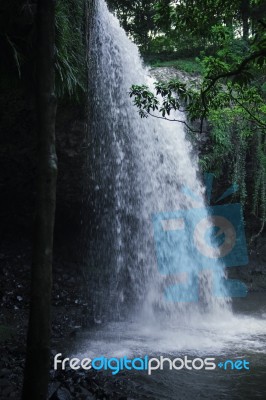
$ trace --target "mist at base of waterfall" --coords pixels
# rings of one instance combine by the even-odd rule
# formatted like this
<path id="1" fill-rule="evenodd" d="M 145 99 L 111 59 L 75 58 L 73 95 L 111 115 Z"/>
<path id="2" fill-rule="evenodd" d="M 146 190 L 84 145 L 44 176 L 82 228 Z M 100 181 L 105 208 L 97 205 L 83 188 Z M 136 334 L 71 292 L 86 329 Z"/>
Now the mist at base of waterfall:
<path id="1" fill-rule="evenodd" d="M 101 356 L 112 357 L 136 357 L 145 355 L 154 356 L 165 354 L 173 356 L 190 354 L 201 355 L 213 354 L 226 355 L 233 357 L 261 354 L 266 356 L 266 293 L 251 293 L 246 299 L 236 299 L 233 304 L 234 311 L 229 313 L 226 309 L 219 317 L 209 314 L 190 320 L 184 317 L 174 321 L 157 319 L 146 321 L 140 316 L 130 320 L 97 325 L 81 332 L 78 339 L 73 345 L 71 352 L 80 356 L 97 357 Z"/>
<path id="2" fill-rule="evenodd" d="M 233 304 L 233 313 L 221 315 L 217 319 L 209 317 L 195 321 L 195 325 L 184 325 L 182 321 L 171 324 L 160 321 L 155 321 L 151 324 L 138 321 L 136 316 L 134 321 L 111 323 L 81 331 L 73 343 L 69 342 L 64 347 L 64 353 L 69 357 L 76 356 L 80 358 L 88 357 L 92 358 L 101 356 L 118 358 L 126 356 L 130 358 L 147 356 L 156 357 L 162 355 L 171 359 L 178 357 L 183 358 L 187 356 L 191 359 L 198 357 L 214 357 L 217 363 L 226 359 L 246 359 L 250 364 L 250 370 L 225 370 L 217 368 L 213 371 L 181 369 L 177 371 L 167 369 L 154 371 L 150 377 L 146 371 L 122 371 L 114 376 L 110 371 L 102 373 L 108 377 L 108 382 L 111 386 L 115 384 L 131 399 L 163 400 L 220 399 L 240 400 L 263 399 L 266 391 L 266 383 L 265 379 L 266 371 L 265 359 L 266 355 L 266 293 L 250 293 L 246 299 L 234 299 Z"/>

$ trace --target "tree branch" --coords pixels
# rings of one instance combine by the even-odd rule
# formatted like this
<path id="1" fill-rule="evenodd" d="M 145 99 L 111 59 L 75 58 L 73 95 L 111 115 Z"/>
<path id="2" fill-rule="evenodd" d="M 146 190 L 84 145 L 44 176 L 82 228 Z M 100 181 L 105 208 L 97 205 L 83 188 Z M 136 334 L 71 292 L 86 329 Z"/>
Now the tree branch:
<path id="1" fill-rule="evenodd" d="M 251 121 L 255 122 L 261 126 L 261 127 L 266 128 L 266 123 L 265 123 L 257 118 L 256 116 L 252 114 L 248 108 L 247 108 L 237 99 L 232 96 L 232 98 L 239 106 L 243 108 L 243 110 L 245 110 L 253 120 Z"/>
<path id="2" fill-rule="evenodd" d="M 207 88 L 202 91 L 201 94 L 203 96 L 213 87 L 218 80 L 223 78 L 227 78 L 240 74 L 249 63 L 259 57 L 262 56 L 266 57 L 266 49 L 262 49 L 253 53 L 248 57 L 243 60 L 242 61 L 234 70 L 219 74 L 219 75 L 211 77 L 212 76 L 205 78 L 211 80 L 210 84 L 207 87 Z"/>
<path id="3" fill-rule="evenodd" d="M 202 129 L 201 131 L 195 130 L 192 129 L 186 122 L 186 121 L 174 119 L 169 119 L 171 118 L 157 116 L 149 112 L 147 112 L 149 115 L 155 118 L 160 119 L 166 120 L 172 122 L 177 122 L 182 123 L 193 133 L 202 133 Z"/>
<path id="4" fill-rule="evenodd" d="M 205 96 L 210 89 L 215 85 L 217 81 L 223 78 L 228 78 L 240 74 L 250 62 L 261 56 L 262 56 L 266 57 L 266 49 L 256 51 L 249 56 L 244 59 L 236 68 L 230 71 L 219 74 L 215 76 L 206 77 L 206 79 L 210 80 L 211 81 L 207 87 L 203 90 L 201 90 L 201 94 L 200 94 L 202 101 L 204 111 L 201 117 L 201 126 L 200 130 L 202 134 L 203 125 L 203 122 L 206 117 L 207 112 L 208 108 L 206 104 L 206 98 Z"/>

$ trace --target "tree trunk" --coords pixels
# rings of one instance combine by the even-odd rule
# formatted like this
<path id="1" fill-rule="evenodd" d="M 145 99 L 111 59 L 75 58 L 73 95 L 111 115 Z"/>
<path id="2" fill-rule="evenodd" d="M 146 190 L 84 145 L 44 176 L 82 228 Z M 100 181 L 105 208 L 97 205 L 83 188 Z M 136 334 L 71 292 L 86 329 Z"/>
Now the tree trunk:
<path id="1" fill-rule="evenodd" d="M 242 0 L 240 8 L 241 8 L 241 12 L 243 31 L 243 38 L 246 42 L 248 40 L 249 36 L 249 9 L 250 7 L 249 0 Z"/>
<path id="2" fill-rule="evenodd" d="M 55 148 L 55 132 L 56 100 L 54 92 L 55 81 L 54 70 L 55 40 L 55 0 L 38 0 L 37 21 L 37 42 L 36 55 L 37 71 L 36 94 L 38 147 L 38 173 L 35 224 L 35 229 L 33 243 L 33 254 L 31 278 L 31 298 L 27 345 L 26 361 L 22 399 L 46 400 L 49 380 L 50 360 L 51 299 L 52 271 L 53 236 L 56 196 L 57 160 Z"/>

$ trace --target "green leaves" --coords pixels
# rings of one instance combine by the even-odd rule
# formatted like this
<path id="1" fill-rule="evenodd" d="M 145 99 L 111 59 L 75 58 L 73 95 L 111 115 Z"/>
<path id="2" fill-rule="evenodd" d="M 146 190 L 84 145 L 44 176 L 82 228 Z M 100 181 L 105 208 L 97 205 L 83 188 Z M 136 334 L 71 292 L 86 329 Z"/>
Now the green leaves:
<path id="1" fill-rule="evenodd" d="M 153 111 L 158 110 L 160 114 L 164 117 L 167 115 L 169 116 L 172 110 L 179 110 L 181 107 L 181 102 L 187 102 L 191 97 L 191 91 L 187 89 L 186 85 L 182 83 L 177 80 L 173 80 L 167 83 L 157 82 L 155 84 L 156 95 L 150 91 L 147 86 L 143 85 L 140 86 L 136 85 L 132 85 L 130 92 L 130 97 L 134 97 L 134 104 L 139 108 L 139 112 L 141 117 L 145 117 Z M 156 96 L 160 96 L 159 98 Z"/>
<path id="2" fill-rule="evenodd" d="M 204 57 L 203 61 L 202 62 L 204 66 L 205 71 L 204 72 L 204 77 L 208 79 L 209 77 L 216 76 L 220 74 L 228 72 L 230 69 L 230 65 L 225 61 L 220 59 L 220 58 L 212 56 L 208 56 L 210 57 Z"/>
<path id="3" fill-rule="evenodd" d="M 108 0 L 109 5 L 110 4 L 111 8 L 115 10 L 115 14 L 119 19 L 123 27 L 130 36 L 138 45 L 143 52 L 147 52 L 149 50 L 152 37 L 157 31 L 157 27 L 155 23 L 153 18 L 155 14 L 154 0 Z"/>
<path id="4" fill-rule="evenodd" d="M 134 105 L 136 105 L 139 109 L 140 116 L 143 118 L 148 116 L 148 114 L 152 111 L 158 110 L 159 106 L 159 101 L 155 95 L 151 92 L 150 92 L 148 87 L 145 85 L 133 85 L 131 88 L 130 93 L 130 97 L 134 97 Z"/>
<path id="5" fill-rule="evenodd" d="M 63 97 L 65 95 L 78 97 L 85 92 L 85 84 L 86 80 L 85 75 L 86 50 L 84 44 L 84 33 L 83 29 L 84 23 L 84 0 L 58 0 L 56 3 L 56 61 L 55 65 L 57 74 L 56 75 L 56 89 L 59 97 Z"/>

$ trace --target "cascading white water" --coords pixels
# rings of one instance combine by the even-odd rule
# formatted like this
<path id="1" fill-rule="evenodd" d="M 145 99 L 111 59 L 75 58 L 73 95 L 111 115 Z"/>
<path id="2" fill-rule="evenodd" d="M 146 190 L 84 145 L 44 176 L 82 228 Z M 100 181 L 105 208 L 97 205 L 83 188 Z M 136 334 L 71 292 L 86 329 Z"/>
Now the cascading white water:
<path id="1" fill-rule="evenodd" d="M 238 303 L 238 316 L 231 311 L 231 306 L 226 299 L 212 296 L 213 288 L 212 272 L 201 276 L 200 288 L 201 294 L 199 302 L 167 302 L 164 293 L 165 286 L 182 285 L 182 276 L 178 283 L 169 263 L 173 261 L 189 267 L 189 271 L 193 277 L 198 275 L 198 261 L 195 251 L 188 252 L 193 246 L 193 233 L 190 228 L 186 236 L 190 246 L 179 247 L 180 252 L 172 261 L 166 251 L 156 252 L 156 247 L 162 238 L 167 238 L 167 249 L 173 250 L 178 243 L 171 239 L 171 225 L 176 216 L 175 210 L 204 210 L 204 190 L 200 181 L 196 156 L 192 158 L 192 148 L 184 132 L 183 125 L 151 118 L 141 119 L 128 94 L 131 84 L 146 84 L 152 89 L 153 80 L 143 65 L 136 46 L 130 41 L 116 19 L 108 10 L 104 0 L 97 0 L 90 33 L 89 116 L 88 168 L 87 233 L 86 255 L 88 279 L 90 289 L 88 298 L 93 300 L 95 323 L 106 322 L 93 327 L 90 323 L 89 330 L 82 333 L 71 352 L 78 357 L 130 357 L 165 354 L 170 357 L 184 355 L 193 357 L 215 355 L 217 363 L 224 358 L 247 358 L 257 370 L 257 381 L 261 384 L 260 369 L 265 363 L 265 325 L 266 308 L 262 298 L 245 299 Z M 163 371 L 154 378 L 144 376 L 140 370 L 138 375 L 127 375 L 128 370 L 119 378 L 126 380 L 131 398 L 166 399 L 205 397 L 234 398 L 254 398 L 254 394 L 258 388 L 250 389 L 246 373 L 240 372 L 244 380 L 236 385 L 234 370 L 228 374 L 217 368 L 214 375 L 198 371 Z M 187 226 L 194 227 L 196 213 L 187 212 Z M 220 287 L 223 295 L 222 265 L 216 263 Z M 161 223 L 165 224 L 166 235 L 157 237 L 156 230 Z M 200 211 L 200 218 L 207 217 L 207 211 Z M 247 389 L 252 390 L 252 397 L 246 397 Z M 182 191 L 183 186 L 188 188 L 192 196 L 187 196 L 188 191 Z M 180 221 L 175 220 L 172 228 L 177 228 Z M 159 273 L 162 261 L 164 270 L 164 275 Z M 232 381 L 227 388 L 229 376 Z M 242 390 L 240 397 L 238 391 L 240 386 Z M 209 395 L 203 390 L 208 387 Z M 218 390 L 215 385 L 218 376 Z"/>
<path id="2" fill-rule="evenodd" d="M 103 272 L 100 284 L 106 288 L 96 293 L 102 300 L 102 307 L 112 309 L 112 314 L 127 313 L 131 304 L 151 316 L 160 309 L 164 315 L 171 313 L 172 317 L 186 314 L 188 319 L 202 308 L 202 304 L 190 306 L 185 302 L 180 303 L 167 302 L 163 294 L 163 285 L 176 285 L 176 279 L 171 270 L 163 275 L 159 273 L 156 255 L 152 216 L 181 209 L 204 208 L 204 190 L 201 184 L 196 156 L 192 157 L 192 147 L 186 136 L 183 124 L 154 118 L 141 119 L 129 95 L 129 90 L 132 84 L 146 84 L 152 89 L 154 80 L 150 77 L 149 70 L 144 67 L 136 45 L 131 42 L 115 17 L 110 13 L 104 0 L 98 0 L 95 6 L 90 37 L 90 49 L 89 60 L 90 64 L 89 85 L 90 89 L 89 154 L 90 171 L 89 175 L 92 192 L 89 199 L 94 229 L 91 233 L 88 258 L 89 268 L 93 264 Z M 214 298 L 211 294 L 211 278 L 207 275 L 202 278 L 201 291 L 205 306 L 211 312 L 226 308 L 227 301 Z M 195 276 L 198 274 L 195 254 L 189 253 L 185 247 L 180 254 L 179 262 L 189 265 Z M 186 187 L 198 197 L 198 202 L 181 192 L 182 187 Z M 222 277 L 222 266 L 217 273 Z M 185 117 L 178 115 L 179 119 Z"/>

